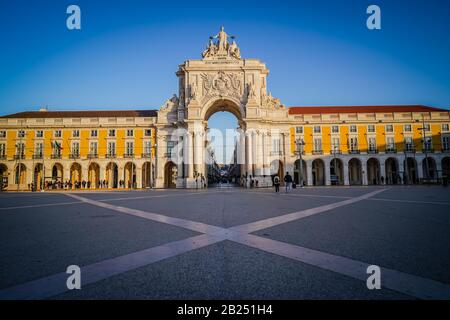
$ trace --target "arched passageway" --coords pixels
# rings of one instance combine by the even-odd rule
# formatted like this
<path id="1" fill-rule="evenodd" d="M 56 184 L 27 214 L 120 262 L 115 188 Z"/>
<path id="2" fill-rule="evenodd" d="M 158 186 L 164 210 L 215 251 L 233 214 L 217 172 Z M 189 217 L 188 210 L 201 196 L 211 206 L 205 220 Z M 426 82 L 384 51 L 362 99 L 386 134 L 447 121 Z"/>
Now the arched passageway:
<path id="1" fill-rule="evenodd" d="M 377 158 L 370 158 L 367 162 L 367 169 L 368 184 L 371 185 L 376 185 L 380 184 L 380 177 L 381 179 L 380 170 L 380 164 Z"/>
<path id="2" fill-rule="evenodd" d="M 294 166 L 294 180 L 296 184 L 300 185 L 300 180 L 302 180 L 304 185 L 306 185 L 308 180 L 307 177 L 307 166 L 305 161 L 303 159 L 302 162 L 302 166 L 300 166 L 300 159 L 299 159 L 295 161 Z M 300 172 L 302 172 L 301 176 L 300 173 Z"/>
<path id="3" fill-rule="evenodd" d="M 360 160 L 356 158 L 352 158 L 349 162 L 348 164 L 349 178 L 349 184 L 352 185 L 362 185 L 362 165 Z"/>
<path id="4" fill-rule="evenodd" d="M 170 161 L 171 162 L 166 163 L 164 171 L 164 175 L 165 185 L 166 188 L 176 188 L 176 184 L 178 172 L 176 164 Z"/>
<path id="5" fill-rule="evenodd" d="M 394 185 L 399 183 L 399 178 L 400 178 L 399 174 L 398 163 L 396 159 L 394 158 L 388 158 L 385 162 L 385 183 L 389 185 Z"/>
<path id="6" fill-rule="evenodd" d="M 341 159 L 335 158 L 330 161 L 330 181 L 332 185 L 343 185 L 344 183 L 344 176 L 343 163 Z"/>
<path id="7" fill-rule="evenodd" d="M 312 163 L 312 181 L 314 186 L 321 186 L 325 185 L 325 166 L 323 160 L 319 159 L 315 159 Z"/>

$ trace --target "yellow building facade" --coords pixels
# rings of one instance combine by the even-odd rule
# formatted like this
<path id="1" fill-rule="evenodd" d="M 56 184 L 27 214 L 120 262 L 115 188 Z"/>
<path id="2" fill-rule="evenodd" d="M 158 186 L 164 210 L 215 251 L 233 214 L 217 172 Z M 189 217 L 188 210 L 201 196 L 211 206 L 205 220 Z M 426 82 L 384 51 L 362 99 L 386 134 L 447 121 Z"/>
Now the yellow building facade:
<path id="1" fill-rule="evenodd" d="M 216 38 L 222 42 L 209 41 L 201 59 L 187 60 L 177 68 L 178 93 L 166 100 L 159 110 L 121 111 L 45 111 L 24 112 L 0 117 L 0 176 L 3 190 L 75 189 L 156 188 L 199 188 L 208 184 L 211 164 L 206 162 L 212 158 L 210 141 L 208 141 L 208 120 L 216 112 L 228 111 L 236 116 L 239 128 L 232 173 L 234 180 L 244 186 L 257 185 L 261 187 L 271 186 L 274 175 L 293 174 L 296 183 L 311 186 L 437 183 L 450 174 L 450 110 L 418 105 L 396 106 L 288 107 L 269 92 L 267 80 L 269 71 L 264 63 L 257 59 L 243 59 L 235 41 L 230 44 L 226 32 L 222 28 Z"/>

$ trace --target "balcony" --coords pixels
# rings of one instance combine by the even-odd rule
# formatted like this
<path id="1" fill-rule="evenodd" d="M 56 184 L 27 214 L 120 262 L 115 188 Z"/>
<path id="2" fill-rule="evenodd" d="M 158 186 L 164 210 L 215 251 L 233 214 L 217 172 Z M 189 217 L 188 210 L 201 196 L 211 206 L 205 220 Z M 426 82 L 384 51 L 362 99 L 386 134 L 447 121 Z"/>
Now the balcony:
<path id="1" fill-rule="evenodd" d="M 43 159 L 43 154 L 35 154 L 31 157 L 36 160 L 37 159 Z"/>
<path id="2" fill-rule="evenodd" d="M 351 154 L 360 154 L 360 150 L 354 149 L 353 150 L 349 150 L 348 153 Z"/>
<path id="3" fill-rule="evenodd" d="M 442 153 L 450 153 L 450 148 L 444 148 L 440 151 L 442 151 Z"/>
<path id="4" fill-rule="evenodd" d="M 51 157 L 51 159 L 61 159 L 62 157 L 62 155 L 60 154 L 52 154 Z"/>
<path id="5" fill-rule="evenodd" d="M 368 154 L 378 154 L 379 152 L 377 148 L 369 148 L 367 151 Z"/>
<path id="6" fill-rule="evenodd" d="M 23 154 L 16 155 L 18 154 L 14 155 L 14 160 L 25 159 L 25 155 Z"/>
<path id="7" fill-rule="evenodd" d="M 116 158 L 116 154 L 114 153 L 109 153 L 105 155 L 105 158 L 109 159 L 113 159 Z"/>
<path id="8" fill-rule="evenodd" d="M 72 153 L 74 154 L 70 154 L 69 157 L 71 159 L 79 159 L 80 158 L 80 154 L 78 153 Z"/>
<path id="9" fill-rule="evenodd" d="M 394 148 L 386 148 L 385 151 L 386 154 L 392 154 L 397 153 L 397 150 Z"/>
<path id="10" fill-rule="evenodd" d="M 333 155 L 341 155 L 342 154 L 342 150 L 338 149 L 334 149 L 336 150 L 332 150 L 331 153 Z"/>
<path id="11" fill-rule="evenodd" d="M 150 153 L 142 153 L 141 156 L 141 158 L 151 158 L 152 156 L 152 154 Z"/>
<path id="12" fill-rule="evenodd" d="M 134 153 L 126 153 L 122 156 L 125 158 L 134 158 Z"/>
<path id="13" fill-rule="evenodd" d="M 434 149 L 430 148 L 426 148 L 428 147 L 422 149 L 423 154 L 424 153 L 434 153 Z"/>
<path id="14" fill-rule="evenodd" d="M 416 151 L 414 147 L 406 145 L 404 151 L 406 153 L 415 153 Z"/>
<path id="15" fill-rule="evenodd" d="M 88 159 L 96 159 L 98 158 L 98 154 L 96 153 L 89 153 L 87 156 Z"/>
<path id="16" fill-rule="evenodd" d="M 168 152 L 164 154 L 164 157 L 168 158 L 172 158 L 174 155 L 174 153 L 172 152 Z"/>
<path id="17" fill-rule="evenodd" d="M 271 151 L 270 154 L 272 156 L 282 156 L 283 154 L 283 152 L 281 151 Z"/>
<path id="18" fill-rule="evenodd" d="M 6 154 L 2 154 L 1 156 L 0 154 L 0 160 L 6 160 L 7 159 Z"/>
<path id="19" fill-rule="evenodd" d="M 314 155 L 322 155 L 323 154 L 323 150 L 313 150 L 312 153 Z"/>

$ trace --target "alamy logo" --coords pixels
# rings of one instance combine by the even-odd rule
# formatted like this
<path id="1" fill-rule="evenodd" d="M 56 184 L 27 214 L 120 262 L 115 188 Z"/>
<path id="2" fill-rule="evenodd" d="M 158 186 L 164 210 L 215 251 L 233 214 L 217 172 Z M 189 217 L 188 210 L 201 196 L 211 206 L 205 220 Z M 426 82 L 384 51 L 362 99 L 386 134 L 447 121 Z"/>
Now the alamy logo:
<path id="1" fill-rule="evenodd" d="M 379 6 L 375 5 L 370 5 L 367 9 L 367 14 L 371 14 L 370 15 L 367 20 L 366 24 L 368 29 L 371 30 L 380 30 L 381 28 L 381 10 Z"/>
<path id="2" fill-rule="evenodd" d="M 67 267 L 66 272 L 66 273 L 71 275 L 67 278 L 66 285 L 69 290 L 77 289 L 81 289 L 81 270 L 79 266 L 75 265 L 71 265 Z"/>
<path id="3" fill-rule="evenodd" d="M 81 28 L 81 10 L 79 6 L 75 5 L 71 5 L 67 7 L 66 13 L 71 15 L 67 18 L 66 23 L 66 25 L 69 30 L 80 30 Z"/>
<path id="4" fill-rule="evenodd" d="M 367 269 L 367 274 L 371 274 L 370 275 L 367 280 L 366 283 L 368 289 L 371 290 L 377 289 L 377 290 L 381 289 L 381 270 L 379 266 L 375 265 L 370 265 Z"/>

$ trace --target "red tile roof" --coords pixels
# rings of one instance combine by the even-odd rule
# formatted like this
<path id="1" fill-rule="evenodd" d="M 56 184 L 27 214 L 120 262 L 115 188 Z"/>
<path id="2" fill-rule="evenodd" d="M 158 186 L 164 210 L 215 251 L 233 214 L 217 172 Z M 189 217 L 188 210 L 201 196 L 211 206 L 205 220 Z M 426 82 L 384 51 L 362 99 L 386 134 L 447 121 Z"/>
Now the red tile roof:
<path id="1" fill-rule="evenodd" d="M 442 109 L 420 105 L 399 105 L 397 106 L 332 106 L 324 107 L 320 106 L 316 107 L 289 107 L 289 114 L 295 115 L 298 114 L 322 114 L 345 113 L 381 113 L 404 112 L 450 112 L 450 110 Z"/>
<path id="2" fill-rule="evenodd" d="M 68 118 L 105 117 L 157 117 L 157 110 L 102 110 L 100 111 L 29 111 L 12 114 L 0 117 L 1 118 Z"/>

